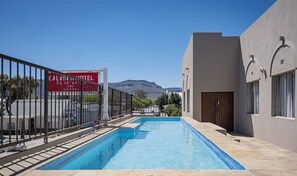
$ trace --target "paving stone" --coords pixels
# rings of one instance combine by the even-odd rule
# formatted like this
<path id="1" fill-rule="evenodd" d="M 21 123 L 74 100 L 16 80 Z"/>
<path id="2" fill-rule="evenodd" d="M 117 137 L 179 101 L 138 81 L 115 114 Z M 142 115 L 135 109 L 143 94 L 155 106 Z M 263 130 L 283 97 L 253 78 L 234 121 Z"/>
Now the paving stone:
<path id="1" fill-rule="evenodd" d="M 8 168 L 13 171 L 16 172 L 20 171 L 24 169 L 25 168 L 21 166 L 16 164 L 14 164 L 8 167 Z"/>
<path id="2" fill-rule="evenodd" d="M 6 167 L 13 164 L 12 162 L 7 162 L 9 163 L 4 163 L 6 164 L 2 165 Z"/>
<path id="3" fill-rule="evenodd" d="M 30 163 L 35 164 L 39 162 L 39 161 L 33 158 L 29 158 L 24 161 L 26 161 Z"/>
<path id="4" fill-rule="evenodd" d="M 32 158 L 37 160 L 40 161 L 42 161 L 46 159 L 46 158 L 39 155 L 35 156 Z"/>
<path id="5" fill-rule="evenodd" d="M 4 168 L 0 169 L 0 174 L 4 175 L 5 176 L 13 175 L 15 172 L 7 168 Z"/>

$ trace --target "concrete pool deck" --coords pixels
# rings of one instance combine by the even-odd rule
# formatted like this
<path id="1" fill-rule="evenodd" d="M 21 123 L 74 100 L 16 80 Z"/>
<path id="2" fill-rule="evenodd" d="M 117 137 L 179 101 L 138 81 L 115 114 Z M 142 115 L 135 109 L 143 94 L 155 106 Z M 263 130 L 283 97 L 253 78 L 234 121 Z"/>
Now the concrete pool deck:
<path id="1" fill-rule="evenodd" d="M 247 169 L 242 171 L 222 170 L 76 170 L 72 171 L 54 170 L 35 170 L 39 167 L 57 158 L 70 152 L 74 149 L 91 141 L 119 127 L 131 127 L 127 123 L 136 118 L 130 118 L 121 122 L 112 124 L 108 127 L 99 129 L 95 132 L 82 137 L 77 138 L 33 154 L 15 160 L 0 166 L 0 174 L 5 175 L 31 175 L 35 176 L 40 175 L 86 175 L 90 176 L 94 175 L 103 176 L 107 175 L 116 176 L 131 176 L 142 175 L 161 176 L 169 175 L 178 176 L 185 175 L 189 176 L 206 175 L 264 175 L 297 175 L 297 154 L 269 143 L 250 137 L 231 135 L 224 135 L 221 128 L 209 123 L 201 123 L 189 118 L 183 117 L 184 120 L 224 151 L 241 164 Z"/>

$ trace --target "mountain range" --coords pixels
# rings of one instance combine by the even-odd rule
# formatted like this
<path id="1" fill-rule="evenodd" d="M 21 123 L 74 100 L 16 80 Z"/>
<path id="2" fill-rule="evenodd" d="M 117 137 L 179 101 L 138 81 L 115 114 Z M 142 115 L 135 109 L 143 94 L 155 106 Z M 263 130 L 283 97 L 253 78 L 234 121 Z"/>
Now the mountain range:
<path id="1" fill-rule="evenodd" d="M 115 83 L 109 83 L 109 87 L 110 87 L 133 94 L 134 92 L 138 90 L 142 90 L 147 93 L 147 97 L 154 100 L 156 99 L 168 90 L 170 92 L 181 92 L 181 88 L 176 87 L 166 88 L 162 88 L 159 84 L 158 86 L 155 82 L 151 82 L 144 80 L 128 80 L 124 81 Z"/>

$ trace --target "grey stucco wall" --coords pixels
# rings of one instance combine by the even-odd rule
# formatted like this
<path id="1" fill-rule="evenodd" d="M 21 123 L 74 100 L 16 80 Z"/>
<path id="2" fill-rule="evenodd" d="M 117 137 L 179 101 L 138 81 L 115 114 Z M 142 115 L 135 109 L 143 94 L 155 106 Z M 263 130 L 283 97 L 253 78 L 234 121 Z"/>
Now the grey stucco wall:
<path id="1" fill-rule="evenodd" d="M 190 76 L 190 83 L 191 93 L 190 100 L 191 104 L 190 113 L 184 112 L 184 110 L 182 116 L 187 116 L 195 119 L 201 122 L 201 92 L 234 92 L 234 117 L 236 117 L 238 113 L 237 111 L 238 91 L 238 69 L 238 65 L 239 37 L 223 37 L 221 33 L 193 33 L 190 41 L 185 53 L 183 60 L 183 82 L 186 82 L 186 76 L 188 72 Z M 183 86 L 183 91 L 187 90 Z M 190 68 L 187 72 L 186 68 Z M 235 121 L 238 118 L 234 118 Z"/>
<path id="2" fill-rule="evenodd" d="M 239 37 L 223 37 L 221 33 L 194 33 L 194 57 L 193 61 L 194 65 L 194 74 L 193 72 L 194 80 L 193 87 L 194 95 L 193 93 L 194 100 L 193 104 L 195 105 L 193 114 L 195 119 L 201 121 L 201 92 L 234 92 L 234 120 L 236 119 L 238 112 L 237 113 L 238 89 L 238 66 Z"/>
<path id="3" fill-rule="evenodd" d="M 239 112 L 239 118 L 237 121 L 238 131 L 281 146 L 291 150 L 297 152 L 297 127 L 296 114 L 294 118 L 272 117 L 272 76 L 289 71 L 295 70 L 297 58 L 296 50 L 297 36 L 297 0 L 279 0 L 270 8 L 256 21 L 240 36 L 242 59 L 239 63 L 239 97 L 240 101 Z M 259 115 L 247 115 L 247 90 L 246 83 L 259 79 Z M 254 55 L 255 63 L 251 64 L 247 71 L 247 67 L 251 59 L 249 55 Z M 290 47 L 280 47 L 284 42 L 280 40 L 280 36 L 284 36 L 285 40 L 284 44 Z M 266 74 L 259 71 L 261 67 L 266 70 Z M 280 64 L 280 60 L 284 59 L 284 64 Z M 295 115 L 297 109 L 295 103 Z M 251 72 L 255 73 L 251 77 Z"/>
<path id="4" fill-rule="evenodd" d="M 184 55 L 182 63 L 182 70 L 183 82 L 182 88 L 183 94 L 185 91 L 185 99 L 187 96 L 187 89 L 190 89 L 190 94 L 193 95 L 193 36 L 191 36 L 190 40 Z M 190 111 L 188 114 L 187 109 L 187 100 L 183 101 L 182 104 L 182 116 L 186 117 L 190 117 L 193 118 L 193 96 L 190 96 Z M 187 76 L 188 78 L 188 83 L 187 80 Z M 185 101 L 185 105 L 184 104 Z"/>

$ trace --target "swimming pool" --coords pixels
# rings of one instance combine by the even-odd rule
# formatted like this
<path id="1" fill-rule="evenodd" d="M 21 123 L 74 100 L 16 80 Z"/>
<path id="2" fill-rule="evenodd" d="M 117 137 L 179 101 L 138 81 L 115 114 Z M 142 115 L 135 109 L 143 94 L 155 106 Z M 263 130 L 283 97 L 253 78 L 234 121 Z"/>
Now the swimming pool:
<path id="1" fill-rule="evenodd" d="M 134 169 L 214 169 L 237 170 L 243 170 L 245 168 L 217 147 L 201 134 L 179 117 L 173 118 L 140 118 L 131 123 L 140 124 L 134 129 L 118 129 L 101 137 L 100 138 L 65 155 L 43 166 L 38 169 L 45 170 L 111 170 Z"/>

